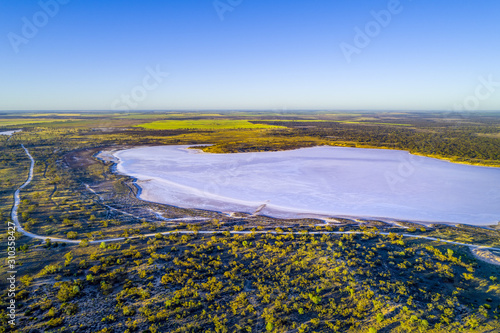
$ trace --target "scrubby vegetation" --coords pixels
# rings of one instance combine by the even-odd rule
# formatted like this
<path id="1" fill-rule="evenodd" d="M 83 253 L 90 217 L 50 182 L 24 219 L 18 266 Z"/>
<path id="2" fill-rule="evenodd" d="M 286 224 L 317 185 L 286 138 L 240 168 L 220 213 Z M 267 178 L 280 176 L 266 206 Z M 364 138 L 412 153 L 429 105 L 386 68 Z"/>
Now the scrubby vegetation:
<path id="1" fill-rule="evenodd" d="M 131 179 L 113 173 L 112 164 L 94 157 L 99 151 L 142 145 L 174 144 L 211 145 L 202 149 L 220 153 L 289 149 L 319 145 L 336 145 L 406 149 L 413 152 L 468 163 L 500 165 L 500 114 L 470 115 L 466 118 L 450 114 L 361 114 L 303 113 L 278 114 L 237 112 L 216 114 L 170 113 L 105 114 L 91 113 L 67 114 L 4 114 L 0 123 L 0 130 L 24 129 L 10 137 L 0 135 L 0 218 L 1 246 L 6 249 L 7 227 L 14 192 L 26 179 L 30 162 L 20 145 L 24 144 L 36 160 L 33 181 L 22 191 L 19 217 L 24 229 L 37 234 L 77 240 L 79 245 L 40 241 L 16 234 L 18 285 L 18 331 L 89 332 L 326 332 L 401 332 L 500 331 L 498 316 L 500 301 L 499 268 L 475 259 L 468 248 L 400 237 L 404 233 L 499 247 L 500 231 L 475 227 L 434 225 L 425 227 L 402 222 L 395 226 L 378 221 L 338 219 L 336 225 L 313 219 L 281 220 L 244 214 L 232 216 L 206 211 L 190 210 L 144 202 L 136 199 L 137 190 Z M 5 303 L 1 303 L 0 331 L 11 330 L 6 322 Z M 315 232 L 349 231 L 362 232 L 358 235 L 311 234 Z M 7 270 L 3 263 L 0 273 L 3 294 Z M 114 237 L 130 238 L 119 242 L 101 242 Z M 235 230 L 256 231 L 245 235 L 230 234 Z M 379 235 L 379 231 L 392 232 L 389 236 Z M 201 234 L 214 229 L 218 234 Z"/>
<path id="2" fill-rule="evenodd" d="M 404 241 L 399 235 L 379 236 L 375 229 L 367 229 L 363 235 L 317 235 L 267 234 L 231 235 L 226 232 L 210 236 L 172 234 L 148 239 L 65 249 L 65 256 L 23 280 L 20 323 L 21 331 L 46 330 L 56 326 L 59 331 L 93 331 L 139 332 L 147 330 L 157 332 L 287 332 L 295 329 L 299 332 L 328 332 L 343 331 L 372 332 L 455 332 L 466 331 L 491 332 L 499 329 L 500 287 L 495 279 L 500 271 L 476 262 L 468 253 L 468 249 L 418 241 Z"/>

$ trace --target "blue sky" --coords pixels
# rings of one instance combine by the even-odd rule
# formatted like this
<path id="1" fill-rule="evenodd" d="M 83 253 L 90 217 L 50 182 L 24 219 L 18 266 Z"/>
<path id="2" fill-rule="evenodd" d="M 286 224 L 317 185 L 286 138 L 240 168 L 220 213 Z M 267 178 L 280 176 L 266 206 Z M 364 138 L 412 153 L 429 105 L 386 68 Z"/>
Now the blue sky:
<path id="1" fill-rule="evenodd" d="M 499 1 L 364 0 L 336 1 L 193 0 L 173 1 L 148 0 L 140 1 L 51 0 L 31 1 L 1 0 L 0 8 L 0 110 L 52 110 L 251 109 L 280 110 L 309 109 L 334 110 L 442 110 L 459 109 L 464 105 L 470 110 L 500 110 L 500 38 Z M 373 13 L 378 13 L 383 19 L 375 20 Z"/>

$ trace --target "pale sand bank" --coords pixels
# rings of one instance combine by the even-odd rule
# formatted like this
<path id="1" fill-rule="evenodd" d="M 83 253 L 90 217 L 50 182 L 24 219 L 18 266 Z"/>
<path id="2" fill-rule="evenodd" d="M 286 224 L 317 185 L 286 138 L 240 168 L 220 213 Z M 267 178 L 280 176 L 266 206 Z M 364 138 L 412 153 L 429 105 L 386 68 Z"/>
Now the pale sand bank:
<path id="1" fill-rule="evenodd" d="M 490 251 L 486 248 L 477 248 L 475 249 L 471 249 L 471 251 L 476 258 L 495 265 L 500 265 L 500 256 Z"/>

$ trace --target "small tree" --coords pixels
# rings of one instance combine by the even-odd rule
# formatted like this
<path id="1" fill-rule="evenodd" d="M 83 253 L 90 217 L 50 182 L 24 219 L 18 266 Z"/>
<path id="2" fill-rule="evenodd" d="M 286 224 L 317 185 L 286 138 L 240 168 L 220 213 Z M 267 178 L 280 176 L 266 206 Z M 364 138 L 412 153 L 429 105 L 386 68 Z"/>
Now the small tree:
<path id="1" fill-rule="evenodd" d="M 70 264 L 73 258 L 73 255 L 71 251 L 69 252 L 64 256 L 65 258 L 65 264 L 63 265 L 68 266 Z"/>
<path id="2" fill-rule="evenodd" d="M 78 234 L 76 233 L 78 232 L 71 231 L 67 233 L 67 238 L 70 239 L 76 239 Z"/>

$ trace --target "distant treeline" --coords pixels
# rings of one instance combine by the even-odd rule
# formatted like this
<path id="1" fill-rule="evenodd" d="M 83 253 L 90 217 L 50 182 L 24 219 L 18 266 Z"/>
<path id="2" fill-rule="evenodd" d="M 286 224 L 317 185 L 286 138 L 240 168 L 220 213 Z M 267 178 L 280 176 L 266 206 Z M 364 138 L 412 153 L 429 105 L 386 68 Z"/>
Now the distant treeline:
<path id="1" fill-rule="evenodd" d="M 466 161 L 474 160 L 489 161 L 500 161 L 500 138 L 493 136 L 499 133 L 498 127 L 491 124 L 459 124 L 429 123 L 421 121 L 417 124 L 413 124 L 409 127 L 390 125 L 381 125 L 369 123 L 361 124 L 334 122 L 296 122 L 278 121 L 270 122 L 274 125 L 288 126 L 290 129 L 286 131 L 274 131 L 272 135 L 280 137 L 313 137 L 342 142 L 352 142 L 364 145 L 400 149 L 427 155 L 433 155 Z"/>

